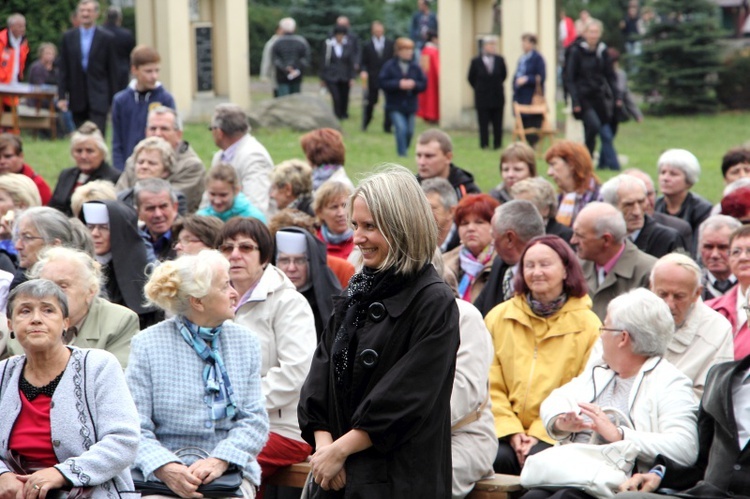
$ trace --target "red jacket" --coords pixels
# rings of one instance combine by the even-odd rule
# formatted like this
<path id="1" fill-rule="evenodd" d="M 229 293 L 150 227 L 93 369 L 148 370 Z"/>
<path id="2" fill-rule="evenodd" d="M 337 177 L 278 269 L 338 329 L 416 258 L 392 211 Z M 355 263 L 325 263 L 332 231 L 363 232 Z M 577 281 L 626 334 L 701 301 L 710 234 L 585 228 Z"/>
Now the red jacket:
<path id="1" fill-rule="evenodd" d="M 735 360 L 741 360 L 750 353 L 750 330 L 748 327 L 748 322 L 745 322 L 741 328 L 737 331 L 737 310 L 736 305 L 740 284 L 737 284 L 723 295 L 705 302 L 710 307 L 724 316 L 731 323 L 734 335 L 734 350 Z"/>
<path id="2" fill-rule="evenodd" d="M 0 83 L 11 83 L 14 70 L 15 49 L 9 43 L 9 33 L 7 28 L 0 32 Z M 21 81 L 29 52 L 28 40 L 25 36 L 21 41 L 18 74 L 18 80 Z"/>
<path id="3" fill-rule="evenodd" d="M 40 195 L 42 205 L 46 206 L 49 202 L 52 196 L 51 189 L 42 176 L 35 172 L 29 165 L 24 163 L 22 169 L 19 173 L 29 177 L 36 185 Z"/>

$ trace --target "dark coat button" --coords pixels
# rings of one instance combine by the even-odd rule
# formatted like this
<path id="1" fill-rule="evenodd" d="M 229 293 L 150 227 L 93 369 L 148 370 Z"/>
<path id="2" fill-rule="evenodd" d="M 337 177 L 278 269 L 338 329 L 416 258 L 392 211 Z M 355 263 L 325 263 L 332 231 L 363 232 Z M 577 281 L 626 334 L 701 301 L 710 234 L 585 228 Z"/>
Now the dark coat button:
<path id="1" fill-rule="evenodd" d="M 371 349 L 365 349 L 359 354 L 359 358 L 362 365 L 366 368 L 373 368 L 377 363 L 378 359 L 378 355 L 376 351 Z"/>
<path id="2" fill-rule="evenodd" d="M 60 446 L 60 441 L 58 440 L 53 440 L 52 442 L 53 446 L 58 447 Z"/>
<path id="3" fill-rule="evenodd" d="M 369 306 L 368 310 L 370 319 L 376 323 L 381 321 L 385 318 L 386 314 L 385 308 L 383 304 L 379 302 L 374 302 Z"/>

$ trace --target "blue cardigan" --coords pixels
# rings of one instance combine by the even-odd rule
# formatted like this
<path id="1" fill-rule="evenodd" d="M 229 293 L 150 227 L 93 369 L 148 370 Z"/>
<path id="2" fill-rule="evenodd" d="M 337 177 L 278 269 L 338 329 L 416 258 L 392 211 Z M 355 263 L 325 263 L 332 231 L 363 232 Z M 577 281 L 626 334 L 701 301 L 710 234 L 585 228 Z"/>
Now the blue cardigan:
<path id="1" fill-rule="evenodd" d="M 546 77 L 545 61 L 542 57 L 536 50 L 532 50 L 523 71 L 518 67 L 513 77 L 514 101 L 523 104 L 530 104 L 536 88 L 536 75 L 541 77 L 540 83 L 543 91 Z M 524 85 L 517 87 L 514 80 L 522 76 L 527 76 L 528 80 Z"/>
<path id="2" fill-rule="evenodd" d="M 135 464 L 149 480 L 155 470 L 170 462 L 183 462 L 189 466 L 194 461 L 178 459 L 174 452 L 185 447 L 198 447 L 207 451 L 211 456 L 228 462 L 243 470 L 243 475 L 257 486 L 260 482 L 260 468 L 256 460 L 268 437 L 269 426 L 260 379 L 261 355 L 258 339 L 254 333 L 244 327 L 229 321 L 225 322 L 219 341 L 219 350 L 231 381 L 238 413 L 233 418 L 214 421 L 210 417 L 210 409 L 204 401 L 205 391 L 202 375 L 205 363 L 184 339 L 179 331 L 176 318 L 171 318 L 146 329 L 132 338 L 130 355 L 126 378 L 140 415 L 141 435 Z"/>
<path id="3" fill-rule="evenodd" d="M 395 57 L 384 63 L 379 75 L 379 84 L 385 95 L 385 110 L 388 112 L 395 111 L 408 115 L 416 113 L 418 106 L 417 96 L 427 88 L 427 81 L 423 72 L 417 63 L 413 61 L 409 63 L 407 73 L 403 74 L 399 65 L 399 59 Z M 412 79 L 416 82 L 415 88 L 411 90 L 403 90 L 399 88 L 399 84 L 400 80 L 405 78 Z"/>

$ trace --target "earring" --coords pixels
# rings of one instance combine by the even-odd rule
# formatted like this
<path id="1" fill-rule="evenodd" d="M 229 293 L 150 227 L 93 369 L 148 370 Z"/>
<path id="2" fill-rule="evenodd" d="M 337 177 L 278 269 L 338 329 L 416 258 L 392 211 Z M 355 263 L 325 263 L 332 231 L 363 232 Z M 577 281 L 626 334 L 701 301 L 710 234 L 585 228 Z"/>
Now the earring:
<path id="1" fill-rule="evenodd" d="M 13 331 L 10 331 L 10 337 L 11 339 L 15 339 L 15 335 Z"/>

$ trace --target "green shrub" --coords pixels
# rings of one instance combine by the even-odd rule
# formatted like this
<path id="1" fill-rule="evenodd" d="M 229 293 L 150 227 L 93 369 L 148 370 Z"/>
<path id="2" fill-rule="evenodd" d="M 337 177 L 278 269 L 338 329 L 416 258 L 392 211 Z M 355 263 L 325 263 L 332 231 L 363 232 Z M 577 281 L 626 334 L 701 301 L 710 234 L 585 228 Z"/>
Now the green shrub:
<path id="1" fill-rule="evenodd" d="M 724 64 L 724 70 L 721 74 L 720 80 L 716 88 L 717 95 L 720 102 L 729 109 L 750 109 L 750 88 L 747 84 L 750 79 L 750 49 L 746 48 L 734 53 L 728 57 Z"/>

